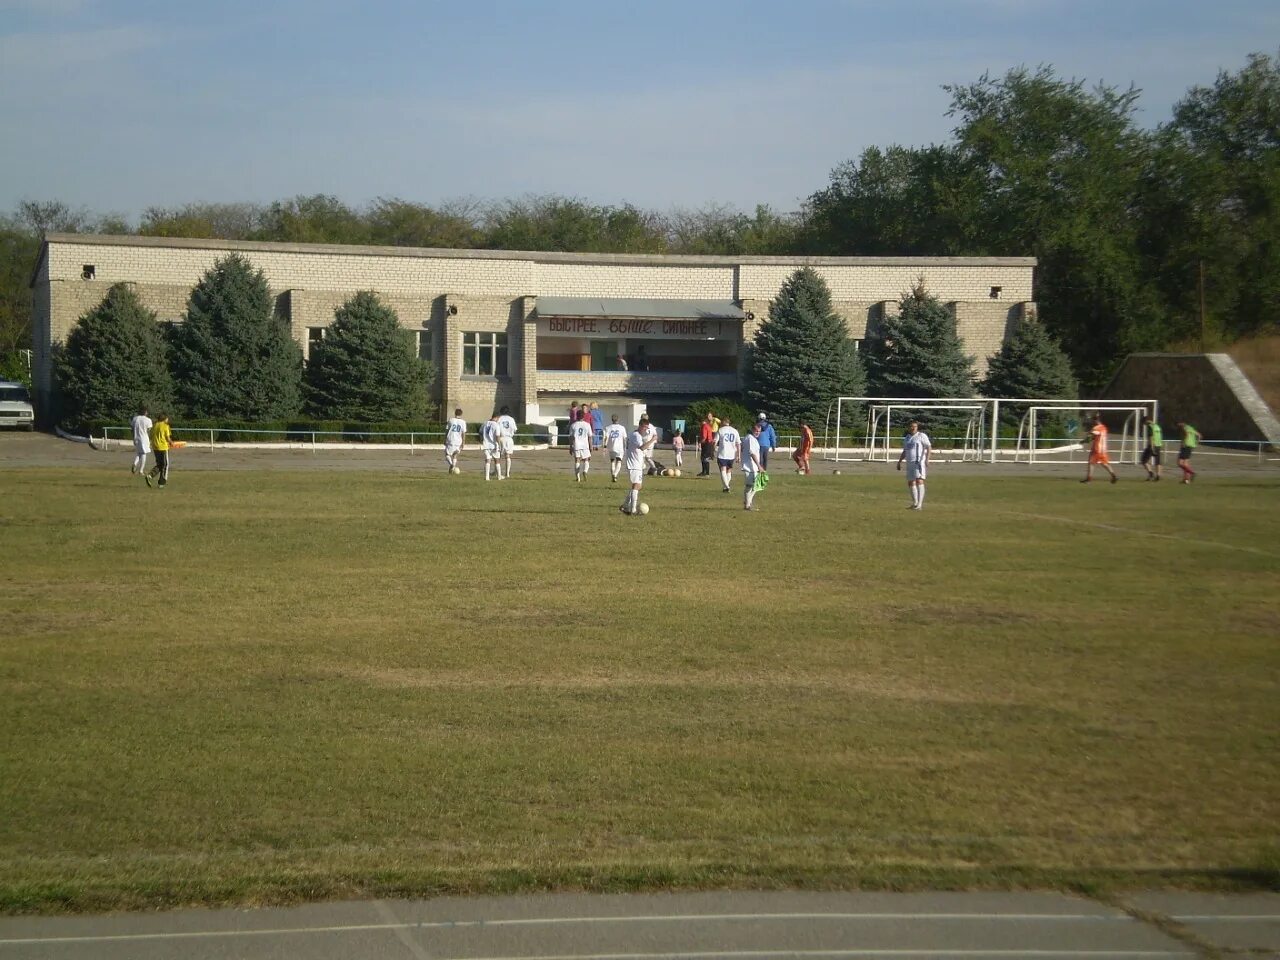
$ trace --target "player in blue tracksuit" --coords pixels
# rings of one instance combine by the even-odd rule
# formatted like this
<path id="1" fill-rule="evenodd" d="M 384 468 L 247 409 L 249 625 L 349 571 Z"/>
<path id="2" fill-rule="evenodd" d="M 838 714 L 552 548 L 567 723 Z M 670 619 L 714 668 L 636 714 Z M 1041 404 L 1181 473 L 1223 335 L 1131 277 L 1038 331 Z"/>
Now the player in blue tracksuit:
<path id="1" fill-rule="evenodd" d="M 761 468 L 767 470 L 769 454 L 776 448 L 777 438 L 775 429 L 769 422 L 765 413 L 760 412 L 757 423 L 760 428 L 760 432 L 758 437 L 760 448 L 760 462 Z"/>

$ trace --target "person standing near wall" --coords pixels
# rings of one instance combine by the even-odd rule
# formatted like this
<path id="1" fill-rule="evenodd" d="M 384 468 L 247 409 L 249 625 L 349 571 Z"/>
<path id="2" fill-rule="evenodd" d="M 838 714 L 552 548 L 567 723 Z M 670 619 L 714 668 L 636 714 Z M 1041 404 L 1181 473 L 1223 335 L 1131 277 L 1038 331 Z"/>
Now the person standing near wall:
<path id="1" fill-rule="evenodd" d="M 599 407 L 597 402 L 593 401 L 590 405 L 590 419 L 594 434 L 594 440 L 597 447 L 603 442 L 603 432 L 604 428 L 603 419 L 603 414 Z"/>
<path id="2" fill-rule="evenodd" d="M 135 456 L 131 469 L 132 474 L 145 474 L 147 455 L 151 452 L 150 433 L 153 423 L 148 414 L 148 408 L 144 405 L 139 408 L 139 413 L 132 418 L 131 422 Z"/>
<path id="3" fill-rule="evenodd" d="M 1183 472 L 1182 484 L 1191 484 L 1197 473 L 1190 466 L 1191 458 L 1201 439 L 1199 432 L 1191 424 L 1180 421 L 1176 424 L 1182 432 L 1182 437 L 1177 464 Z"/>

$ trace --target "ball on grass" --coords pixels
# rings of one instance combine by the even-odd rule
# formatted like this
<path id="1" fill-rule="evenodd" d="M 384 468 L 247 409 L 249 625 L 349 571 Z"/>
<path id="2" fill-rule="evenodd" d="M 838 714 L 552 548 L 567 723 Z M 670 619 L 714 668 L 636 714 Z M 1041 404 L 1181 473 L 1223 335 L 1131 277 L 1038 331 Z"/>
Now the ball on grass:
<path id="1" fill-rule="evenodd" d="M 837 469 L 833 471 L 833 475 L 837 476 L 841 475 L 841 471 Z"/>
<path id="2" fill-rule="evenodd" d="M 678 468 L 674 470 L 674 476 L 678 478 L 682 476 L 682 471 Z"/>
<path id="3" fill-rule="evenodd" d="M 452 475 L 457 475 L 461 473 L 460 467 L 455 466 L 450 471 Z"/>
<path id="4" fill-rule="evenodd" d="M 662 475 L 665 477 L 672 477 L 674 474 L 673 470 L 669 468 L 662 470 Z"/>
<path id="5" fill-rule="evenodd" d="M 646 503 L 640 503 L 638 509 L 639 515 L 647 515 L 649 512 L 649 505 Z"/>

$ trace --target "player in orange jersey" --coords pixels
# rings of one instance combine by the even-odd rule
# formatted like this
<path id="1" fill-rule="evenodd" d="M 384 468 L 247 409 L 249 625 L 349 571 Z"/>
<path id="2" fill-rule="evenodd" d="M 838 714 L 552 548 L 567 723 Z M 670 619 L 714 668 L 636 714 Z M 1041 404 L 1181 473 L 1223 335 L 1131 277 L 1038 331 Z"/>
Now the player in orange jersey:
<path id="1" fill-rule="evenodd" d="M 1091 444 L 1086 476 L 1081 482 L 1086 483 L 1091 482 L 1094 465 L 1098 465 L 1103 467 L 1109 475 L 1113 484 L 1118 481 L 1118 477 L 1110 465 L 1107 449 L 1107 441 L 1108 429 L 1098 414 L 1094 416 L 1090 430 Z"/>
<path id="2" fill-rule="evenodd" d="M 800 442 L 793 454 L 793 459 L 796 463 L 798 472 L 804 474 L 811 474 L 809 460 L 810 454 L 813 446 L 814 438 L 813 432 L 806 419 L 800 421 Z"/>

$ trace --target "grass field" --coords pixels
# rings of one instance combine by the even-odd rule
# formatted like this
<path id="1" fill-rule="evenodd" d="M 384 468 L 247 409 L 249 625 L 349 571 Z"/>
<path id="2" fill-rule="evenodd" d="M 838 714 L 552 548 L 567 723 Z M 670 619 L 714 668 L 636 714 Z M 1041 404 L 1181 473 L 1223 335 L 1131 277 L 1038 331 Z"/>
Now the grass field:
<path id="1" fill-rule="evenodd" d="M 119 470 L 0 470 L 0 910 L 24 911 L 568 887 L 599 889 L 732 886 L 881 887 L 1276 885 L 1280 870 L 1280 482 L 1266 477 L 1082 487 L 1069 477 L 990 477 L 972 467 L 935 470 L 926 511 L 911 514 L 899 476 L 777 477 L 749 515 L 712 480 L 650 480 L 647 519 L 620 517 L 621 486 L 533 475 L 499 484 L 429 473 L 177 471 L 168 490 L 151 492 Z"/>

